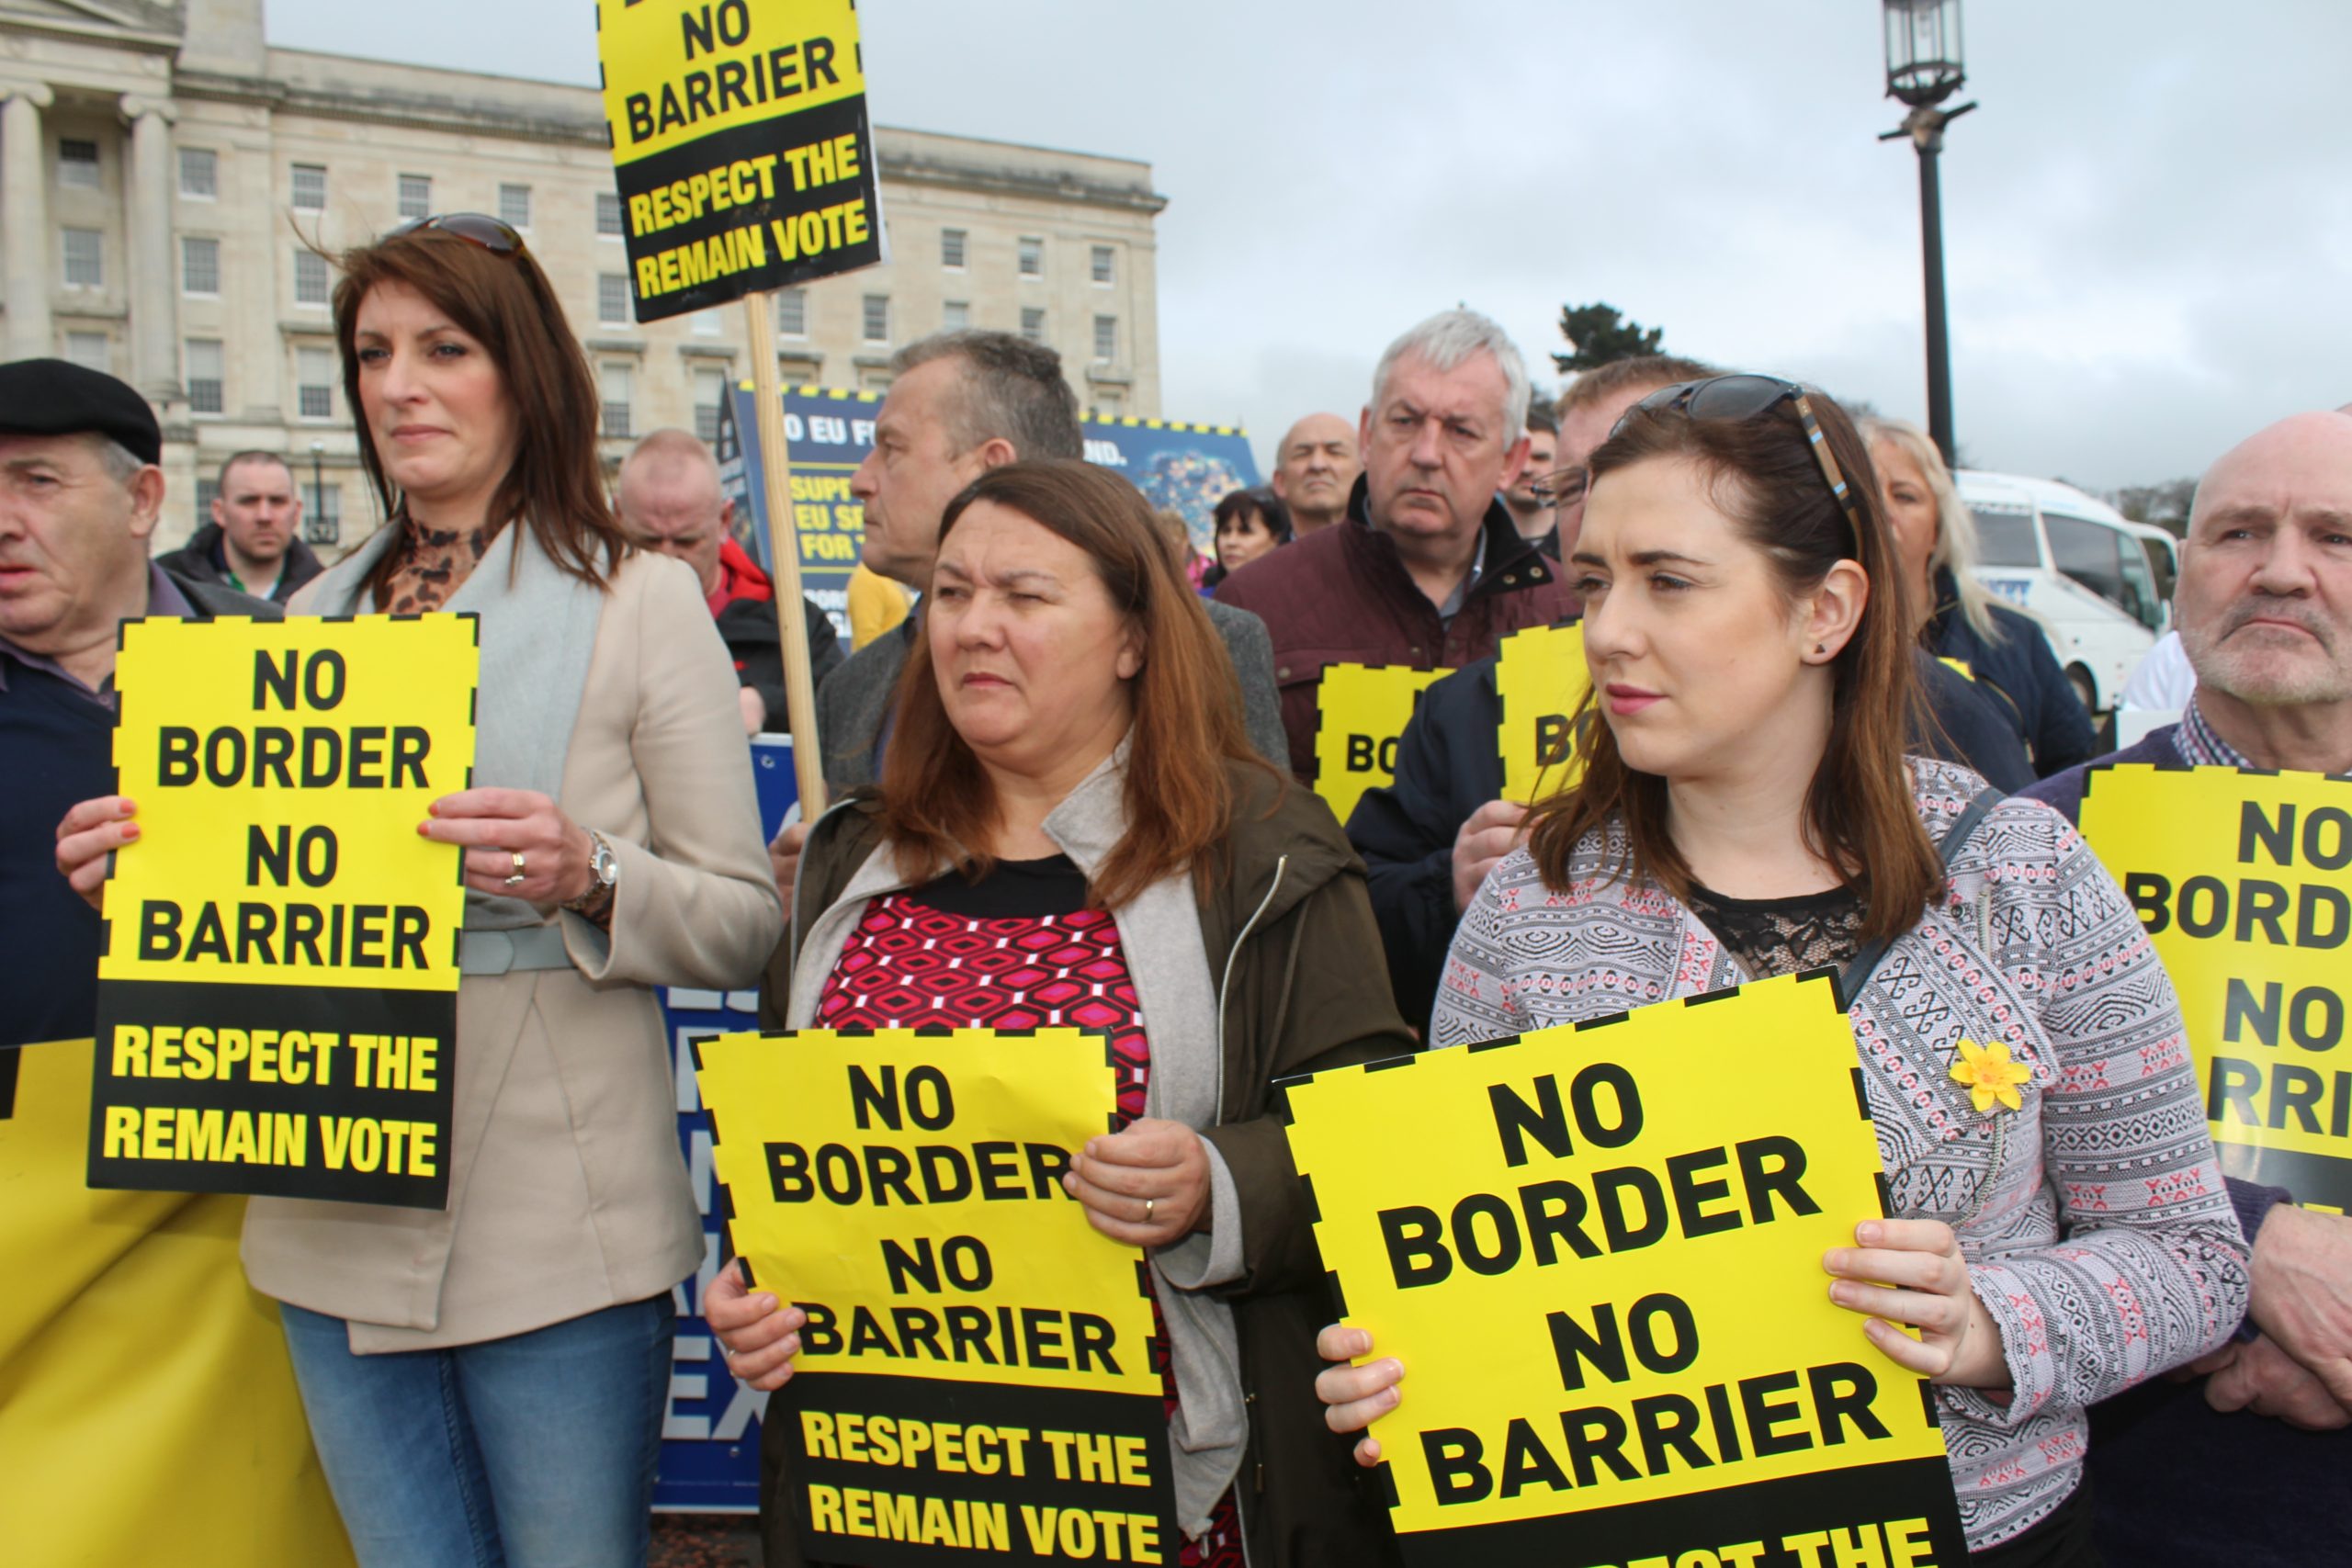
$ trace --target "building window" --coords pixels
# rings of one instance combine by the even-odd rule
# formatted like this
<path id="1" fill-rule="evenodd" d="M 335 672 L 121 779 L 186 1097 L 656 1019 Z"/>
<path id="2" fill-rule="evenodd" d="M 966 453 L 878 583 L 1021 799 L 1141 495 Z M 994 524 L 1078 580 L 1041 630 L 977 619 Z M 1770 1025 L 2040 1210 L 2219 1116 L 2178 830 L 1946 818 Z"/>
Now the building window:
<path id="1" fill-rule="evenodd" d="M 511 227 L 518 230 L 527 230 L 531 223 L 531 187 L 524 185 L 502 184 L 499 188 L 498 204 L 498 217 Z"/>
<path id="2" fill-rule="evenodd" d="M 208 149 L 182 148 L 178 151 L 179 189 L 182 197 L 209 200 L 216 198 L 218 194 L 218 158 L 216 151 Z"/>
<path id="3" fill-rule="evenodd" d="M 189 295 L 218 296 L 220 290 L 220 242 L 217 238 L 183 237 L 181 242 L 183 282 L 183 292 Z"/>
<path id="4" fill-rule="evenodd" d="M 62 139 L 59 143 L 57 182 L 62 186 L 93 189 L 100 188 L 101 183 L 99 149 L 96 141 L 78 139 Z"/>
<path id="5" fill-rule="evenodd" d="M 1095 285 L 1111 286 L 1115 281 L 1115 256 L 1114 248 L 1107 245 L 1093 245 L 1091 254 L 1091 278 Z"/>
<path id="6" fill-rule="evenodd" d="M 873 344 L 881 344 L 889 343 L 889 301 L 888 296 L 867 295 L 863 298 L 862 326 L 863 342 Z"/>
<path id="7" fill-rule="evenodd" d="M 429 175 L 404 174 L 398 175 L 397 189 L 398 216 L 403 220 L 424 219 L 432 215 L 432 181 Z"/>
<path id="8" fill-rule="evenodd" d="M 776 290 L 773 298 L 775 328 L 780 335 L 797 338 L 807 336 L 807 294 L 805 289 L 794 288 Z"/>
<path id="9" fill-rule="evenodd" d="M 1043 278 L 1045 267 L 1044 242 L 1041 238 L 1024 237 L 1018 240 L 1018 268 L 1021 277 Z"/>
<path id="10" fill-rule="evenodd" d="M 200 414 L 219 414 L 224 412 L 224 347 L 220 340 L 189 339 L 185 342 L 185 378 L 191 412 Z M 209 508 L 198 509 L 209 516 Z"/>
<path id="11" fill-rule="evenodd" d="M 600 190 L 595 193 L 596 219 L 596 231 L 600 236 L 623 237 L 625 233 L 622 207 L 618 194 L 614 191 Z"/>
<path id="12" fill-rule="evenodd" d="M 103 373 L 111 373 L 110 338 L 103 332 L 68 331 L 64 337 L 64 358 L 76 366 Z"/>
<path id="13" fill-rule="evenodd" d="M 66 228 L 62 230 L 62 270 L 64 287 L 98 288 L 104 286 L 102 235 L 98 230 Z"/>
<path id="14" fill-rule="evenodd" d="M 598 321 L 604 324 L 628 325 L 632 321 L 631 294 L 627 274 L 605 273 L 598 275 Z"/>
<path id="15" fill-rule="evenodd" d="M 628 438 L 631 434 L 631 367 L 624 364 L 607 363 L 600 367 L 603 434 L 608 438 Z"/>
<path id="16" fill-rule="evenodd" d="M 695 373 L 695 428 L 697 437 L 706 442 L 715 442 L 719 433 L 721 408 L 727 396 L 728 379 L 725 371 L 699 368 Z"/>
<path id="17" fill-rule="evenodd" d="M 326 208 L 326 168 L 322 165 L 298 164 L 291 165 L 291 205 L 295 209 L 317 211 Z"/>
<path id="18" fill-rule="evenodd" d="M 967 232 L 960 229 L 944 229 L 941 235 L 942 266 L 954 270 L 963 270 L 967 265 Z"/>
<path id="19" fill-rule="evenodd" d="M 944 331 L 961 331 L 968 329 L 970 322 L 969 302 L 951 300 L 944 303 L 942 325 Z"/>
<path id="20" fill-rule="evenodd" d="M 1044 309 L 1035 307 L 1023 307 L 1021 312 L 1021 336 L 1029 342 L 1043 344 L 1046 341 L 1046 312 Z"/>
<path id="21" fill-rule="evenodd" d="M 298 417 L 307 420 L 322 420 L 334 418 L 333 399 L 334 383 L 336 378 L 337 359 L 334 352 L 327 349 L 305 347 L 297 350 Z"/>
<path id="22" fill-rule="evenodd" d="M 330 301 L 329 265 L 325 257 L 305 247 L 298 247 L 294 253 L 294 294 L 296 304 L 325 307 Z"/>
<path id="23" fill-rule="evenodd" d="M 195 517 L 199 525 L 210 522 L 212 506 L 219 494 L 218 478 L 199 478 L 197 482 Z"/>
<path id="24" fill-rule="evenodd" d="M 1115 360 L 1117 346 L 1117 320 L 1114 316 L 1098 315 L 1093 318 L 1093 361 L 1099 364 L 1108 364 Z"/>

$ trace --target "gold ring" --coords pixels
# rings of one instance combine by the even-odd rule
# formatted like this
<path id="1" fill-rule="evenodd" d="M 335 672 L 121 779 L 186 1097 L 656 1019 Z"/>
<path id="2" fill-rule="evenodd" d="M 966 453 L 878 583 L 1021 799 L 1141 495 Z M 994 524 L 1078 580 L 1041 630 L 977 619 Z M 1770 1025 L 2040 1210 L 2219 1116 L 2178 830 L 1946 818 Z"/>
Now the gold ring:
<path id="1" fill-rule="evenodd" d="M 526 880 L 526 871 L 525 852 L 518 851 L 510 851 L 513 868 L 512 874 L 503 879 L 503 886 L 511 887 L 519 886 Z"/>
<path id="2" fill-rule="evenodd" d="M 1147 1224 L 1152 1223 L 1156 1200 L 1147 1196 L 1144 1221 Z"/>

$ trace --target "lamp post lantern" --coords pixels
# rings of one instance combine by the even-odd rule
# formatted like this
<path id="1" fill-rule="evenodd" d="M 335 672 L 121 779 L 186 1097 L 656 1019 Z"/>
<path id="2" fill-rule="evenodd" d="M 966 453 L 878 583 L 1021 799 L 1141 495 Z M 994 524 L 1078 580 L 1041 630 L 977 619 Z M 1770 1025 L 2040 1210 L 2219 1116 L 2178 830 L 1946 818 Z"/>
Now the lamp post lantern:
<path id="1" fill-rule="evenodd" d="M 339 520 L 326 516 L 322 473 L 323 441 L 314 439 L 309 444 L 313 470 L 311 506 L 305 511 L 304 532 L 306 542 L 315 545 L 334 545 L 339 539 Z"/>
<path id="2" fill-rule="evenodd" d="M 1960 0 L 1883 0 L 1887 95 L 1910 107 L 1902 126 L 1881 136 L 1881 141 L 1907 137 L 1915 143 L 1919 170 L 1929 434 L 1948 464 L 1956 466 L 1941 231 L 1939 165 L 1944 130 L 1950 121 L 1978 107 L 1972 101 L 1948 110 L 1941 107 L 1964 83 Z"/>

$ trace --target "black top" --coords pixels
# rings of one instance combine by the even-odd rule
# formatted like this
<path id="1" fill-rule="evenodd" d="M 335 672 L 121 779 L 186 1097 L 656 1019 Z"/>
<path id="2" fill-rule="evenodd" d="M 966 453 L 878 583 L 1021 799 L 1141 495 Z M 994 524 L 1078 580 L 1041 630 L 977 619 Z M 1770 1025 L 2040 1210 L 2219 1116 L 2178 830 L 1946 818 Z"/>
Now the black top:
<path id="1" fill-rule="evenodd" d="M 935 910 L 971 919 L 1036 919 L 1071 915 L 1089 907 L 1085 874 L 1065 854 L 1033 860 L 997 860 L 988 874 L 975 884 L 959 872 L 949 873 L 911 892 L 908 897 Z"/>
<path id="2" fill-rule="evenodd" d="M 1842 968 L 1858 952 L 1864 905 L 1858 894 L 1845 887 L 1795 897 L 1762 899 L 1735 899 L 1693 884 L 1687 902 L 1691 909 L 1755 978 L 1764 978 L 1828 967 Z"/>

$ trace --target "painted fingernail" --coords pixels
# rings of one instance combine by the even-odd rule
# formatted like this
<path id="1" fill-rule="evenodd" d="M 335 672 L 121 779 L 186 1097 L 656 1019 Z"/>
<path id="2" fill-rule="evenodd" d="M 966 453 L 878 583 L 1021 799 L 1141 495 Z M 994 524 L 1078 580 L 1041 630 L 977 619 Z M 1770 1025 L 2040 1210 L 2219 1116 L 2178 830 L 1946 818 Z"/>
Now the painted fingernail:
<path id="1" fill-rule="evenodd" d="M 125 822 L 120 829 L 120 835 L 126 840 L 135 840 L 140 836 L 141 830 L 138 825 L 132 822 Z"/>

